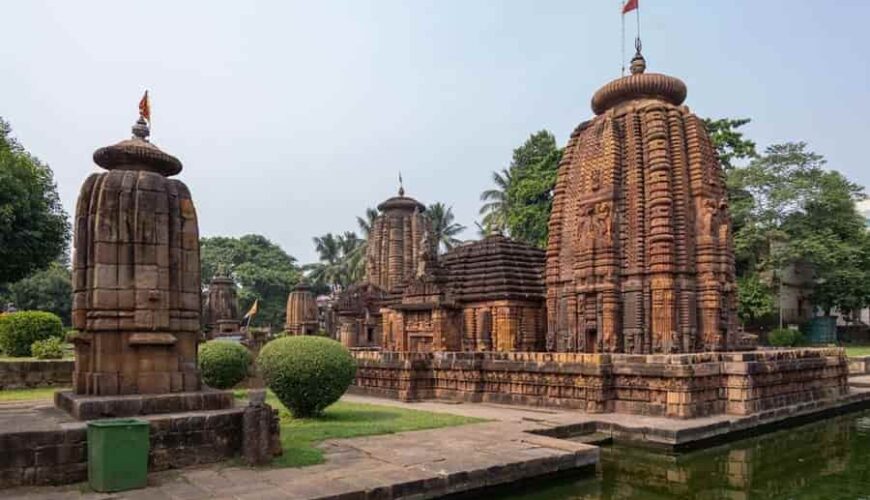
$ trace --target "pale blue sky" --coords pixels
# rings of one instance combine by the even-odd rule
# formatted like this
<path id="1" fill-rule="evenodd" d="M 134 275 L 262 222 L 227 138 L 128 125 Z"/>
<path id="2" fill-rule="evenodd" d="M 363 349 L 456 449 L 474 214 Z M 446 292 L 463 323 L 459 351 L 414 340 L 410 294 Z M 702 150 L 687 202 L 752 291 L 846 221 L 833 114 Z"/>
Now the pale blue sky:
<path id="1" fill-rule="evenodd" d="M 441 201 L 451 206 L 472 237 L 481 191 L 490 186 L 490 172 L 508 165 L 512 149 L 540 128 L 552 130 L 562 144 L 577 124 L 591 116 L 589 101 L 594 90 L 620 74 L 620 0 L 500 1 L 491 0 L 202 2 L 172 1 L 42 2 L 21 0 L 3 3 L 0 54 L 0 115 L 10 121 L 23 144 L 53 167 L 65 207 L 72 214 L 79 185 L 96 167 L 91 160 L 92 150 L 128 137 L 142 90 L 152 90 L 154 142 L 183 161 L 181 177 L 192 190 L 203 236 L 263 233 L 304 263 L 315 259 L 312 236 L 356 228 L 354 217 L 395 192 L 400 169 L 409 194 L 426 203 Z M 761 146 L 777 141 L 804 140 L 857 183 L 870 184 L 866 158 L 870 124 L 868 24 L 870 1 L 774 0 L 692 1 L 641 0 L 644 51 L 650 70 L 680 77 L 689 85 L 687 104 L 700 116 L 754 118 L 747 131 Z"/>

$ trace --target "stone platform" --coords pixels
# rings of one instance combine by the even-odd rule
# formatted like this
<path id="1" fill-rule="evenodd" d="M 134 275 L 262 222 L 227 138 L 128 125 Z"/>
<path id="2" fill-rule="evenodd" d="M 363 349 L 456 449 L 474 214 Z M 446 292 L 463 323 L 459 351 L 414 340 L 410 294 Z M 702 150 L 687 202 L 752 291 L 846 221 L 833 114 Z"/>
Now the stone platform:
<path id="1" fill-rule="evenodd" d="M 87 422 L 77 420 L 67 412 L 46 401 L 0 404 L 0 497 L 6 497 L 5 488 L 27 485 L 56 485 L 84 481 L 87 477 Z M 279 453 L 277 412 L 268 408 L 244 406 L 234 407 L 212 410 L 199 410 L 136 416 L 150 423 L 149 471 L 153 472 L 224 461 L 247 453 L 246 447 L 264 440 L 270 440 L 271 451 Z M 269 411 L 265 416 L 270 422 L 265 435 L 247 432 L 246 420 L 252 411 L 256 412 Z"/>
<path id="2" fill-rule="evenodd" d="M 55 405 L 78 420 L 90 420 L 102 418 L 118 418 L 160 414 L 221 410 L 232 408 L 234 403 L 232 391 L 204 390 L 203 391 L 148 395 L 98 396 L 79 395 L 69 391 L 59 391 L 55 393 Z"/>
<path id="3" fill-rule="evenodd" d="M 817 348 L 660 355 L 497 352 L 409 352 L 353 351 L 359 367 L 352 391 L 357 394 L 392 398 L 404 401 L 445 400 L 567 408 L 593 413 L 622 413 L 634 415 L 688 419 L 724 414 L 746 416 L 801 404 L 837 399 L 847 395 L 848 364 L 843 350 L 838 348 Z"/>

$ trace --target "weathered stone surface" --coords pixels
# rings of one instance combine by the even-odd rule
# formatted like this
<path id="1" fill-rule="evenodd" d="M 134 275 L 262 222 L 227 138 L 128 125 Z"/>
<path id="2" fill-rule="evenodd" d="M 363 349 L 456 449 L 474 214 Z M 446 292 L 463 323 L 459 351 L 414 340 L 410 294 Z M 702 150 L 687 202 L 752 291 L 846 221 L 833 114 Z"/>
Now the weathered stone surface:
<path id="1" fill-rule="evenodd" d="M 640 72 L 605 85 L 592 99 L 596 117 L 580 125 L 573 133 L 563 153 L 556 184 L 549 230 L 546 273 L 548 323 L 547 350 L 566 352 L 670 353 L 725 350 L 736 342 L 736 293 L 730 216 L 722 171 L 702 121 L 681 104 L 686 94 L 684 83 L 675 78 L 657 74 L 644 74 Z"/>
<path id="2" fill-rule="evenodd" d="M 181 171 L 181 163 L 147 141 L 148 129 L 143 120 L 134 127 L 134 138 L 94 152 L 94 161 L 110 171 L 91 175 L 82 186 L 76 209 L 73 268 L 74 283 L 73 326 L 82 333 L 75 338 L 76 359 L 72 385 L 77 394 L 104 395 L 147 393 L 155 394 L 199 389 L 196 353 L 201 311 L 199 247 L 197 217 L 188 188 L 178 180 L 166 178 Z"/>
<path id="3" fill-rule="evenodd" d="M 299 283 L 288 296 L 286 311 L 286 318 L 285 331 L 293 335 L 312 335 L 317 333 L 319 326 L 318 306 L 310 287 L 303 283 Z"/>
<path id="4" fill-rule="evenodd" d="M 69 387 L 72 382 L 72 376 L 74 365 L 73 360 L 41 360 L 13 361 L 0 361 L 0 390 L 36 387 Z"/>
<path id="5" fill-rule="evenodd" d="M 209 285 L 205 303 L 205 327 L 210 337 L 219 336 L 223 334 L 239 332 L 240 322 L 239 307 L 235 282 L 227 276 L 218 275 L 213 277 Z M 190 281 L 190 285 L 194 284 L 194 279 L 198 280 L 200 276 L 190 273 L 184 274 Z M 195 286 L 199 286 L 198 281 Z"/>
<path id="6" fill-rule="evenodd" d="M 803 403 L 841 398 L 848 394 L 848 369 L 842 349 L 796 349 L 742 353 L 709 353 L 665 355 L 586 354 L 574 353 L 476 353 L 436 352 L 430 353 L 354 351 L 358 366 L 354 391 L 403 400 L 441 399 L 572 408 L 592 413 L 616 412 L 660 417 L 691 418 L 720 414 L 747 415 Z"/>

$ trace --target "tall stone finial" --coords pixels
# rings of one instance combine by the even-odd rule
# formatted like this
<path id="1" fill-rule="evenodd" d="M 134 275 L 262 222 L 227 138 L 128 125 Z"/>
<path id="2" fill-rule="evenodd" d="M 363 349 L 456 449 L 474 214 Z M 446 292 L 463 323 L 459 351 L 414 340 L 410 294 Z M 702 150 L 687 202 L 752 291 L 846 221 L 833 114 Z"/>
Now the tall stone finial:
<path id="1" fill-rule="evenodd" d="M 635 41 L 636 52 L 631 61 L 630 66 L 630 72 L 634 75 L 639 74 L 643 74 L 646 68 L 646 63 L 644 58 L 641 53 L 642 47 L 641 41 L 638 36 Z"/>
<path id="2" fill-rule="evenodd" d="M 403 181 L 402 176 L 400 171 L 399 174 L 399 185 L 398 196 L 403 197 L 405 193 L 403 185 Z"/>

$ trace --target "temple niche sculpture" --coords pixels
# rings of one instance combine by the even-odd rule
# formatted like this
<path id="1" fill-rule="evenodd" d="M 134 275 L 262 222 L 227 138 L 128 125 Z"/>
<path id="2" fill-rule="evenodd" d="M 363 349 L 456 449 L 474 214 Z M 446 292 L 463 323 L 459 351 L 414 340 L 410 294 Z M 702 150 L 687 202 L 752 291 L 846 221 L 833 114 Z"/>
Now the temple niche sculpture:
<path id="1" fill-rule="evenodd" d="M 682 105 L 688 89 L 678 78 L 645 72 L 645 61 L 639 52 L 631 62 L 631 75 L 606 84 L 592 97 L 592 108 L 597 116 L 577 127 L 566 146 L 559 170 L 549 228 L 546 275 L 548 320 L 547 349 L 554 352 L 680 353 L 727 350 L 736 329 L 736 294 L 730 217 L 722 171 L 702 120 Z"/>
<path id="2" fill-rule="evenodd" d="M 286 318 L 285 331 L 292 335 L 312 335 L 317 334 L 319 327 L 319 321 L 318 306 L 310 287 L 304 283 L 299 283 L 288 296 L 286 311 Z"/>
<path id="3" fill-rule="evenodd" d="M 75 341 L 74 393 L 83 395 L 152 394 L 200 390 L 200 377 L 196 362 L 201 309 L 199 237 L 196 212 L 188 188 L 180 181 L 168 178 L 181 172 L 182 162 L 148 142 L 149 128 L 141 117 L 133 128 L 133 137 L 114 145 L 98 149 L 93 156 L 96 163 L 109 172 L 92 174 L 83 184 L 77 203 L 75 225 L 73 271 L 74 282 L 73 325 L 80 332 Z"/>
<path id="4" fill-rule="evenodd" d="M 239 307 L 236 283 L 220 269 L 210 282 L 206 298 L 206 320 L 205 325 L 208 336 L 212 338 L 223 335 L 236 334 L 240 331 Z"/>

